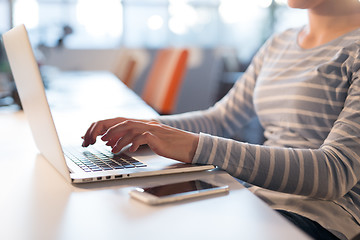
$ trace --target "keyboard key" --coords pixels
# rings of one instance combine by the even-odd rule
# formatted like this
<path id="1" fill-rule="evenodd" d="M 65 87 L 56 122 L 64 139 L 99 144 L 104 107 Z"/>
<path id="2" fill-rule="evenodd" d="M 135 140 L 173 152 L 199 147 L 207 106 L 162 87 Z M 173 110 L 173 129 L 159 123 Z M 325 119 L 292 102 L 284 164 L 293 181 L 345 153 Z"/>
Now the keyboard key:
<path id="1" fill-rule="evenodd" d="M 114 165 L 114 169 L 124 169 L 124 167 L 119 165 L 115 166 Z"/>
<path id="2" fill-rule="evenodd" d="M 95 172 L 100 171 L 102 171 L 102 169 L 99 168 L 95 169 L 90 169 Z"/>
<path id="3" fill-rule="evenodd" d="M 108 166 L 104 166 L 103 168 L 102 166 L 102 169 L 106 170 L 110 170 L 114 169 Z"/>

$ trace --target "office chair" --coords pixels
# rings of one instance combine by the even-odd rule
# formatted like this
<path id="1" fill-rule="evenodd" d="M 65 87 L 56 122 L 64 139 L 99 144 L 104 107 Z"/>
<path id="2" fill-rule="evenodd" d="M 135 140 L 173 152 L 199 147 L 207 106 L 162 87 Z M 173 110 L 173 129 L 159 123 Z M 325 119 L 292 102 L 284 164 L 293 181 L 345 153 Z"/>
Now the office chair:
<path id="1" fill-rule="evenodd" d="M 141 96 L 145 102 L 155 109 L 159 114 L 171 114 L 174 109 L 181 84 L 187 69 L 187 64 L 189 52 L 188 49 L 178 48 L 166 48 L 158 51 L 145 83 L 143 92 Z"/>
<path id="2" fill-rule="evenodd" d="M 136 58 L 135 57 L 131 50 L 126 49 L 122 49 L 119 57 L 118 64 L 116 64 L 114 71 L 113 71 L 116 76 L 126 85 L 130 88 L 132 88 L 133 83 L 135 75 L 137 64 Z"/>
<path id="3" fill-rule="evenodd" d="M 147 51 L 148 50 L 140 49 L 122 48 L 120 53 L 117 58 L 118 58 L 115 64 L 114 64 L 112 72 L 126 85 L 131 89 L 133 89 L 137 81 L 139 76 L 143 71 L 145 67 L 148 63 L 150 59 L 150 57 Z"/>

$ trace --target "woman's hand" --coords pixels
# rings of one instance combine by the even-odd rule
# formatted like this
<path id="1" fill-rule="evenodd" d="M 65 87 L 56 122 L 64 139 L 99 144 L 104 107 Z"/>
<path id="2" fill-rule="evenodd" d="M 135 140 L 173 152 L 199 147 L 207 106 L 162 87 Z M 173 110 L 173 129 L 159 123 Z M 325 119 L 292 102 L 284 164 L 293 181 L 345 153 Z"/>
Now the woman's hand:
<path id="1" fill-rule="evenodd" d="M 83 147 L 87 147 L 90 145 L 94 144 L 96 141 L 97 136 L 99 136 L 105 134 L 108 129 L 113 126 L 126 120 L 128 119 L 124 118 L 114 118 L 112 119 L 108 119 L 99 121 L 92 123 L 83 137 L 82 136 L 83 141 L 82 145 Z"/>
<path id="2" fill-rule="evenodd" d="M 124 147 L 129 144 L 131 144 L 129 151 L 135 152 L 141 144 L 147 144 L 153 151 L 159 155 L 170 158 L 189 163 L 191 163 L 196 150 L 199 138 L 197 134 L 192 133 L 177 129 L 154 121 L 138 120 L 122 118 L 117 118 L 100 121 L 92 124 L 83 138 L 84 140 L 83 147 L 96 142 L 96 136 L 103 135 L 101 139 L 106 142 L 106 145 L 111 146 L 114 153 L 119 152 Z"/>

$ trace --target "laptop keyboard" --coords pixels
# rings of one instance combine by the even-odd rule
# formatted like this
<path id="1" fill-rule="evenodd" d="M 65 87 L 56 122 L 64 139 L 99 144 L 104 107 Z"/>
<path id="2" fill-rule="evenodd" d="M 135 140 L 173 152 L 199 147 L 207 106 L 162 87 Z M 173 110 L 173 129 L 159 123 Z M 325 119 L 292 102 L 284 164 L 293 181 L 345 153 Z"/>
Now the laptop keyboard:
<path id="1" fill-rule="evenodd" d="M 99 151 L 93 147 L 83 148 L 82 147 L 76 148 L 72 148 L 68 147 L 63 149 L 65 156 L 76 164 L 82 169 L 86 172 L 92 172 L 112 170 L 117 170 L 121 169 L 130 168 L 146 167 L 147 165 L 123 153 L 116 155 L 112 153 L 108 150 L 103 150 Z"/>

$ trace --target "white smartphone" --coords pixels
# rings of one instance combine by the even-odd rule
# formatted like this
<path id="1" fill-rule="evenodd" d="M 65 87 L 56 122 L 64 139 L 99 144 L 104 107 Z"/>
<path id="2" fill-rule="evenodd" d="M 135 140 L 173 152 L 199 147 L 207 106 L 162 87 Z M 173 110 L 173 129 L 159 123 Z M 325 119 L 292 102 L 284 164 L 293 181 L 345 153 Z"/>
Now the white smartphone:
<path id="1" fill-rule="evenodd" d="M 228 185 L 224 185 L 220 186 L 209 183 L 202 180 L 193 180 L 189 181 L 175 183 L 143 188 L 138 187 L 130 192 L 130 196 L 134 198 L 149 204 L 153 205 L 172 202 L 191 198 L 213 194 L 220 193 L 228 192 L 229 190 Z"/>

